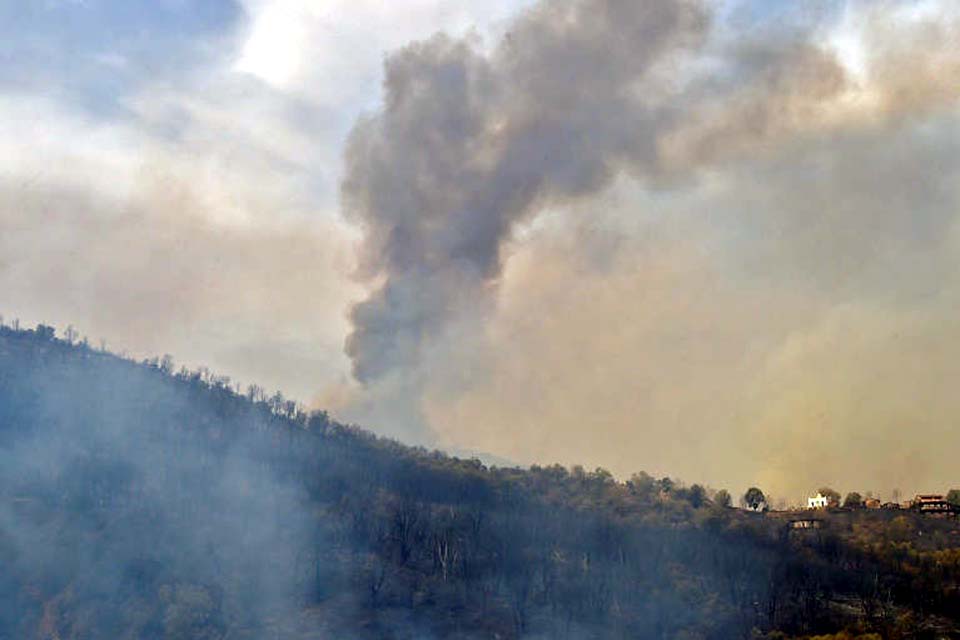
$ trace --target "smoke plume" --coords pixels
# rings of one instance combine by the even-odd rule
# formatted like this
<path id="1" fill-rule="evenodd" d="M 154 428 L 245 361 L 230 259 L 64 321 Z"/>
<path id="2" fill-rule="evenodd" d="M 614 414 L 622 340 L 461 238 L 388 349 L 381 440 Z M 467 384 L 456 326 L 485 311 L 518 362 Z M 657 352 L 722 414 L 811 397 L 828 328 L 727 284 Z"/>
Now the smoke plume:
<path id="1" fill-rule="evenodd" d="M 441 35 L 406 47 L 386 61 L 384 110 L 356 126 L 348 146 L 343 194 L 346 213 L 365 230 L 361 272 L 369 279 L 382 278 L 382 285 L 352 311 L 353 330 L 346 345 L 356 379 L 367 384 L 421 365 L 426 345 L 444 333 L 453 318 L 482 304 L 502 271 L 502 246 L 518 222 L 553 204 L 597 193 L 623 168 L 644 176 L 658 166 L 657 131 L 671 115 L 657 101 L 655 88 L 664 82 L 653 71 L 704 39 L 709 17 L 697 2 L 664 0 L 640 3 L 627 0 L 583 0 L 539 4 L 518 18 L 501 42 L 489 53 L 471 39 L 457 40 Z"/>
<path id="2" fill-rule="evenodd" d="M 424 439 L 499 453 L 518 461 L 597 462 L 625 475 L 641 467 L 703 481 L 756 482 L 796 495 L 825 478 L 841 482 L 933 488 L 948 466 L 931 452 L 892 479 L 884 476 L 902 450 L 888 444 L 905 422 L 923 426 L 939 442 L 952 402 L 910 403 L 897 370 L 930 345 L 900 342 L 918 317 L 938 318 L 955 287 L 956 189 L 954 95 L 943 87 L 957 84 L 959 15 L 935 2 L 923 12 L 904 2 L 851 3 L 799 19 L 794 11 L 760 22 L 720 15 L 705 4 L 681 1 L 568 0 L 538 4 L 519 16 L 495 45 L 440 35 L 408 46 L 386 59 L 383 108 L 357 123 L 345 153 L 344 212 L 364 232 L 360 274 L 373 292 L 353 308 L 346 350 L 364 390 L 352 405 L 365 422 Z M 824 356 L 783 357 L 837 325 L 850 333 Z M 925 336 L 946 335 L 938 320 L 924 320 Z M 845 372 L 826 389 L 819 367 Z M 873 398 L 870 412 L 851 396 L 855 380 L 859 396 Z M 919 379 L 947 375 L 932 365 Z"/>

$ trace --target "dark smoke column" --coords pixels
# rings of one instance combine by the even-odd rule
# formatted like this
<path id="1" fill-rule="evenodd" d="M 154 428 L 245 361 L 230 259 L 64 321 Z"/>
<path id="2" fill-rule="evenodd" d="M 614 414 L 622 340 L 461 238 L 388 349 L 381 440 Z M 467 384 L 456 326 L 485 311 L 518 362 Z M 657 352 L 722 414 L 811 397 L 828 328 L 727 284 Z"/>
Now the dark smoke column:
<path id="1" fill-rule="evenodd" d="M 664 74 L 651 75 L 652 67 L 702 40 L 708 22 L 702 4 L 685 0 L 556 0 L 541 3 L 520 16 L 493 52 L 483 53 L 476 42 L 441 36 L 409 45 L 387 60 L 383 111 L 356 124 L 345 155 L 347 173 L 341 190 L 346 215 L 363 228 L 362 275 L 383 284 L 351 311 L 353 330 L 346 345 L 356 379 L 368 386 L 392 376 L 415 375 L 425 351 L 458 316 L 494 291 L 502 264 L 501 248 L 516 222 L 534 215 L 543 207 L 597 192 L 621 169 L 642 175 L 656 170 L 656 134 L 668 116 L 656 105 L 656 87 Z"/>

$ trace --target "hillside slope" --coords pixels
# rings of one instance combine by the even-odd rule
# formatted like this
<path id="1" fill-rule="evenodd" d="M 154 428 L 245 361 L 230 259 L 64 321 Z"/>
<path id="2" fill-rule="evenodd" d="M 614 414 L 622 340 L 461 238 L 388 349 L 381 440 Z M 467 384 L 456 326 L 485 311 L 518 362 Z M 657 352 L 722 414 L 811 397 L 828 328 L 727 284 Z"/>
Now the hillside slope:
<path id="1" fill-rule="evenodd" d="M 834 514 L 823 531 L 790 533 L 784 520 L 715 506 L 705 490 L 639 474 L 622 484 L 605 472 L 563 468 L 501 469 L 401 445 L 317 414 L 308 415 L 280 396 L 266 398 L 256 387 L 242 395 L 208 372 L 174 371 L 168 360 L 138 363 L 56 339 L 49 327 L 30 331 L 0 330 L 0 640 L 48 639 L 439 638 L 702 638 L 797 637 L 846 629 L 891 638 L 960 637 L 960 549 L 955 520 L 935 520 L 909 514 Z"/>

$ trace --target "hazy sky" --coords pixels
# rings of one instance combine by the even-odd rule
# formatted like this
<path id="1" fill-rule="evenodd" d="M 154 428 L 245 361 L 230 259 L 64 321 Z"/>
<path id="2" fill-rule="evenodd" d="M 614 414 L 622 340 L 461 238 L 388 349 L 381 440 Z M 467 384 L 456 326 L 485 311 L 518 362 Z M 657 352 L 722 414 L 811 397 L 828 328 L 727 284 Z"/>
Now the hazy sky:
<path id="1" fill-rule="evenodd" d="M 640 469 L 740 491 L 752 482 L 794 502 L 819 485 L 873 492 L 941 490 L 960 483 L 954 452 L 960 448 L 960 227 L 960 8 L 951 0 L 752 1 L 701 4 L 692 0 L 441 1 L 205 0 L 0 0 L 0 314 L 30 323 L 72 324 L 93 340 L 138 356 L 163 354 L 273 389 L 400 439 L 530 462 L 601 465 L 624 477 Z"/>

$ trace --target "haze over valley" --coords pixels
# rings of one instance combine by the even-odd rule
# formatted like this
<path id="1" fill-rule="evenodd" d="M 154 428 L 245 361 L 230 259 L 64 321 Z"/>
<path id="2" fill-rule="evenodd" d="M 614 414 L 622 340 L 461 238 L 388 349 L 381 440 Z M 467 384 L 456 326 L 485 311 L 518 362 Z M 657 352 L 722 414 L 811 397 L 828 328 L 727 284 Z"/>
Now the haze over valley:
<path id="1" fill-rule="evenodd" d="M 0 520 L 0 559 L 17 569 L 1 586 L 0 639 L 315 637 L 647 637 L 654 638 L 957 637 L 956 516 L 960 405 L 960 4 L 949 0 L 195 0 L 0 0 Z M 150 554 L 136 543 L 150 530 Z"/>

